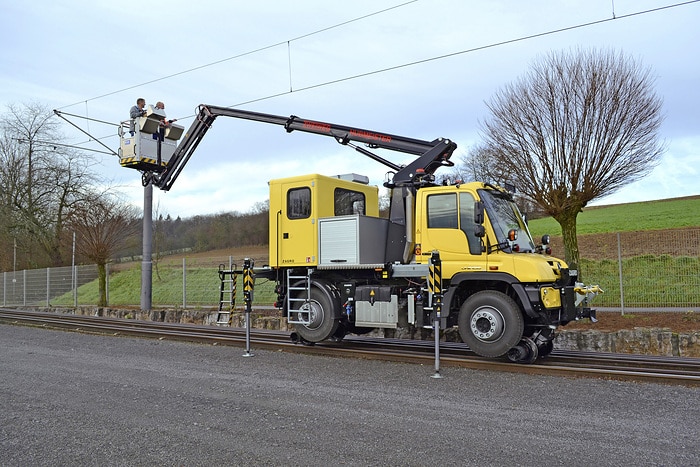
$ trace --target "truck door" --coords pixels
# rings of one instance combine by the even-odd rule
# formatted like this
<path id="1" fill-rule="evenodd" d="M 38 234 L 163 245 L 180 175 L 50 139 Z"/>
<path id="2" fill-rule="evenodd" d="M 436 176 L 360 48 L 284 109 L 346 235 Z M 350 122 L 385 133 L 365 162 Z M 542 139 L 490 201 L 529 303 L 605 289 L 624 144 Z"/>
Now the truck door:
<path id="1" fill-rule="evenodd" d="M 475 235 L 474 208 L 475 199 L 471 193 L 453 191 L 448 193 L 439 193 L 429 194 L 424 205 L 424 216 L 425 227 L 422 242 L 422 252 L 428 253 L 434 250 L 439 250 L 443 266 L 443 277 L 450 277 L 458 272 L 483 271 L 487 268 L 485 257 L 481 255 L 481 243 L 479 238 Z"/>
<path id="2" fill-rule="evenodd" d="M 302 186 L 298 183 L 282 183 L 283 206 L 278 228 L 279 266 L 308 266 L 317 264 L 316 252 L 317 228 L 316 216 L 313 210 L 312 189 L 308 186 Z"/>

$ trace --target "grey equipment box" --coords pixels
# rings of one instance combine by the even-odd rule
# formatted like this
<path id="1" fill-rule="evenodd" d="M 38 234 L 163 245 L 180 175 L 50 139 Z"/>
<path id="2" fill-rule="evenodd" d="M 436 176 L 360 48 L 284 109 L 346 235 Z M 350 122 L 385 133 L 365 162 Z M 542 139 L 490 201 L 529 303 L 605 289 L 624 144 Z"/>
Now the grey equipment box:
<path id="1" fill-rule="evenodd" d="M 356 318 L 355 325 L 359 327 L 396 328 L 398 320 L 398 296 L 390 293 L 390 290 L 384 287 L 370 286 L 358 286 L 356 290 L 355 298 Z"/>
<path id="2" fill-rule="evenodd" d="M 344 268 L 363 265 L 367 266 L 376 265 L 382 265 L 388 260 L 386 252 L 387 236 L 389 229 L 389 223 L 388 219 L 354 215 L 319 219 L 319 266 Z"/>

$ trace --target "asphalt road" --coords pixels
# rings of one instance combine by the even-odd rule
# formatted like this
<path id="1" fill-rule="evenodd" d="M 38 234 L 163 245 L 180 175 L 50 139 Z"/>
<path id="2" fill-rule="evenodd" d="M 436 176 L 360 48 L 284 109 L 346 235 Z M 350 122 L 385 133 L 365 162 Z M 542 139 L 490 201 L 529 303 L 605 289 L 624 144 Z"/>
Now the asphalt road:
<path id="1" fill-rule="evenodd" d="M 255 356 L 245 359 L 241 348 L 92 335 L 5 325 L 0 325 L 0 466 L 55 465 L 273 465 L 298 466 L 361 465 L 365 466 L 612 465 L 700 465 L 700 389 L 602 380 L 560 378 L 443 368 L 443 379 L 432 379 L 433 367 L 254 350 Z"/>

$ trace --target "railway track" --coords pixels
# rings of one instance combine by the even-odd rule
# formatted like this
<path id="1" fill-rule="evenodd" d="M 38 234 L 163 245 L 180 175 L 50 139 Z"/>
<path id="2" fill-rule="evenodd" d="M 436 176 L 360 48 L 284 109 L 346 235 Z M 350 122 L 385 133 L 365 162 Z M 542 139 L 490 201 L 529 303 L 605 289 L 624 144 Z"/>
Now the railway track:
<path id="1" fill-rule="evenodd" d="M 459 367 L 483 370 L 572 377 L 589 377 L 639 381 L 692 386 L 700 386 L 700 359 L 586 352 L 555 351 L 548 357 L 530 365 L 526 365 L 479 357 L 462 344 L 442 342 L 440 346 L 440 367 Z M 132 320 L 4 309 L 0 309 L 0 323 L 37 326 L 81 332 L 121 336 L 133 336 L 245 347 L 246 338 L 245 329 Z M 319 355 L 341 355 L 350 357 L 416 363 L 434 367 L 434 343 L 430 341 L 419 341 L 400 339 L 381 339 L 364 337 L 348 336 L 341 343 L 325 342 L 310 346 L 294 344 L 288 332 L 251 330 L 250 337 L 252 349 L 268 349 L 301 352 Z"/>

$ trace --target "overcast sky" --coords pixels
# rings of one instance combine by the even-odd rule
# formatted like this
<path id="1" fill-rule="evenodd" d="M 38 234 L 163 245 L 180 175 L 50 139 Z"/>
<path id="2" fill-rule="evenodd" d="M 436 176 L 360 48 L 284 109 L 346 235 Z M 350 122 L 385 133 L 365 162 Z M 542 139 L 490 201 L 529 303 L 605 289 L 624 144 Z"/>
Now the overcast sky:
<path id="1" fill-rule="evenodd" d="M 612 48 L 632 56 L 656 75 L 656 90 L 664 102 L 665 121 L 660 135 L 668 148 L 659 166 L 648 177 L 594 203 L 605 204 L 650 200 L 700 194 L 700 59 L 700 2 L 685 3 L 663 0 L 474 1 L 470 0 L 355 0 L 351 2 L 320 0 L 138 1 L 60 0 L 33 2 L 0 1 L 0 105 L 38 102 L 63 111 L 115 123 L 125 119 L 138 96 L 152 103 L 163 100 L 169 117 L 176 117 L 187 129 L 198 104 L 204 103 L 324 121 L 428 140 L 443 136 L 458 142 L 457 159 L 480 140 L 478 123 L 488 117 L 485 103 L 498 89 L 521 76 L 535 59 L 552 51 L 580 47 Z M 286 134 L 282 127 L 219 117 L 170 191 L 156 192 L 155 203 L 159 213 L 185 217 L 201 214 L 247 210 L 255 203 L 268 199 L 267 180 L 306 173 L 336 174 L 353 172 L 368 175 L 372 183 L 381 185 L 387 168 L 325 137 L 299 133 Z M 136 205 L 143 206 L 139 172 L 119 166 L 118 157 L 91 153 L 108 179 L 122 186 Z M 72 119 L 116 151 L 119 144 L 115 126 Z M 62 127 L 69 143 L 79 145 L 88 139 L 66 123 Z M 386 153 L 386 157 L 402 163 L 400 153 Z M 84 147 L 103 149 L 91 142 Z"/>

